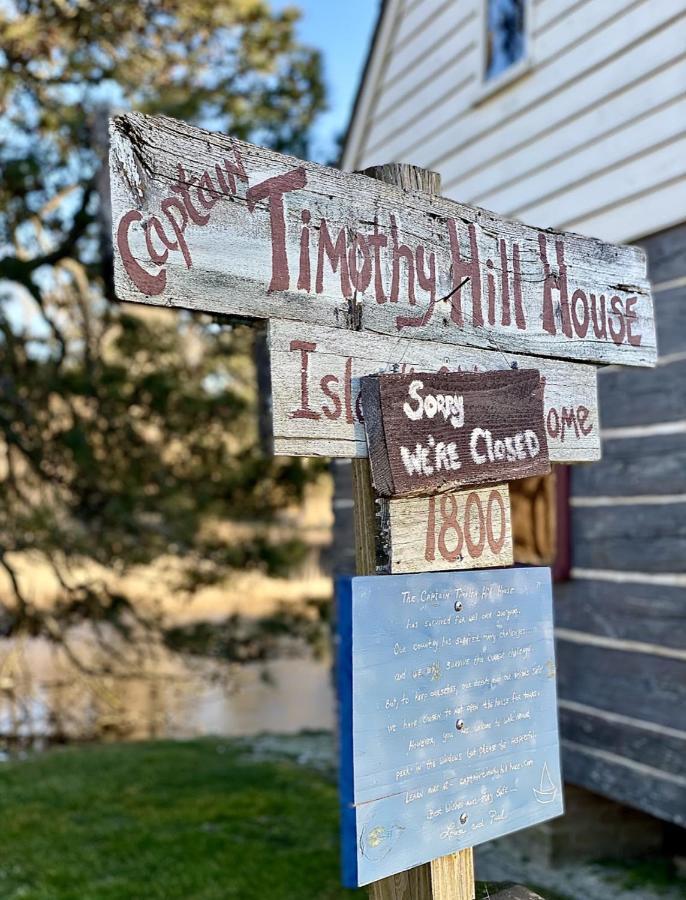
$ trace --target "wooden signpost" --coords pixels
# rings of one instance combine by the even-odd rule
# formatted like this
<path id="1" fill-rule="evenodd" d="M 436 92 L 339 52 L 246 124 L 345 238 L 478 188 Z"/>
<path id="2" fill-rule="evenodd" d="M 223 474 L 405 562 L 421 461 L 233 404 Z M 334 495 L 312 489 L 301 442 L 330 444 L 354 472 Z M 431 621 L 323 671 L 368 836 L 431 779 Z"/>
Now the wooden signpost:
<path id="1" fill-rule="evenodd" d="M 341 593 L 342 779 L 344 859 L 348 883 L 370 882 L 371 900 L 474 900 L 473 844 L 561 812 L 549 579 L 543 570 L 488 569 L 513 562 L 508 487 L 503 482 L 554 462 L 586 462 L 600 456 L 595 367 L 581 363 L 656 364 L 655 329 L 644 252 L 575 235 L 536 229 L 439 197 L 440 176 L 415 167 L 392 164 L 354 175 L 311 164 L 175 121 L 130 113 L 112 121 L 110 159 L 116 292 L 124 300 L 268 320 L 275 453 L 352 457 L 357 574 L 416 573 L 355 579 Z M 443 442 L 454 480 L 433 481 L 423 462 L 421 477 L 402 472 L 391 460 L 431 438 Z M 382 376 L 406 391 L 415 410 L 420 396 L 434 414 L 406 421 L 386 419 L 384 381 L 373 380 L 369 401 L 360 393 L 363 376 Z M 378 498 L 371 487 L 366 423 L 373 452 L 381 435 L 392 477 L 376 478 L 387 498 Z M 445 421 L 439 431 L 419 432 L 423 418 L 438 426 L 440 392 Z M 477 462 L 470 442 L 476 429 L 491 433 L 474 439 L 484 462 Z M 449 385 L 450 373 L 463 373 L 462 386 Z M 472 488 L 452 491 L 467 475 Z M 405 500 L 394 493 L 425 493 Z"/>
<path id="2" fill-rule="evenodd" d="M 543 411 L 543 387 L 538 370 L 509 371 L 465 374 L 460 373 L 368 376 L 362 379 L 362 403 L 374 489 L 382 498 L 434 493 L 453 487 L 475 484 L 485 484 L 549 473 L 550 469 Z"/>

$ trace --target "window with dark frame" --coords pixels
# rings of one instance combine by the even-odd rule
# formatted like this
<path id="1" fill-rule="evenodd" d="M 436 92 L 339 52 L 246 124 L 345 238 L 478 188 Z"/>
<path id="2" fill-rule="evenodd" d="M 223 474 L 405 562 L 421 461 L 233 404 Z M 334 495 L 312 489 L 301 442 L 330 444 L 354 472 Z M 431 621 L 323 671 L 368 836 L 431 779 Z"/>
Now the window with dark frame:
<path id="1" fill-rule="evenodd" d="M 509 69 L 524 60 L 526 53 L 526 10 L 527 0 L 484 0 L 486 7 L 485 37 L 486 45 L 484 79 L 489 82 L 504 74 Z"/>

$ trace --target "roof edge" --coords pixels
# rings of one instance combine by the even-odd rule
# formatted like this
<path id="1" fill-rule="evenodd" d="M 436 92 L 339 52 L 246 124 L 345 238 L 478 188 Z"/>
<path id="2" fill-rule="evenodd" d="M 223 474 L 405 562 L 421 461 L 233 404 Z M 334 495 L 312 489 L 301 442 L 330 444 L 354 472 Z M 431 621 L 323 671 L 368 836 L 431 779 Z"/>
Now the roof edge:
<path id="1" fill-rule="evenodd" d="M 371 39 L 364 66 L 361 73 L 338 162 L 338 167 L 345 170 L 352 168 L 354 159 L 360 147 L 362 121 L 367 113 L 373 97 L 375 84 L 378 77 L 387 44 L 391 34 L 400 5 L 397 0 L 381 0 L 377 19 Z"/>

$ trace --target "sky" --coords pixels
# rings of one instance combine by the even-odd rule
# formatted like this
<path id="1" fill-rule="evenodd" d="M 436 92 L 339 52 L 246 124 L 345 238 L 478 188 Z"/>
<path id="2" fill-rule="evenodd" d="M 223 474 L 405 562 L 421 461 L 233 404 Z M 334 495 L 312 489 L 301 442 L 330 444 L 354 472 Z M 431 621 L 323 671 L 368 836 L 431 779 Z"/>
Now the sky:
<path id="1" fill-rule="evenodd" d="M 322 51 L 325 82 L 327 88 L 328 110 L 321 114 L 313 130 L 310 156 L 315 162 L 332 163 L 338 159 L 338 138 L 346 129 L 380 6 L 380 0 L 272 0 L 271 6 L 277 11 L 291 5 L 301 9 L 302 17 L 297 27 L 299 38 Z M 20 295 L 9 308 L 22 321 L 26 322 L 27 308 L 34 309 L 31 303 L 26 304 Z M 6 0 L 0 0 L 1 9 Z"/>
<path id="2" fill-rule="evenodd" d="M 314 130 L 310 156 L 317 162 L 331 163 L 338 155 L 337 138 L 346 128 L 379 9 L 379 0 L 272 0 L 272 6 L 276 11 L 290 5 L 302 9 L 302 18 L 298 26 L 298 34 L 302 41 L 318 48 L 322 53 L 329 106 L 329 110 L 321 115 Z"/>

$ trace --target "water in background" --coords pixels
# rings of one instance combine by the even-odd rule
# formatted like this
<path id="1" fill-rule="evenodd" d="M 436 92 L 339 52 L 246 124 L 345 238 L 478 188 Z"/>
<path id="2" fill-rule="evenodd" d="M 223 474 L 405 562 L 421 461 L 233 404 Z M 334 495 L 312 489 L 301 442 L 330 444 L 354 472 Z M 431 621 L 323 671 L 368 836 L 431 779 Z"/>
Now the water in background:
<path id="1" fill-rule="evenodd" d="M 0 744 L 8 750 L 39 747 L 63 741 L 183 738 L 209 734 L 227 736 L 269 732 L 294 733 L 304 729 L 332 729 L 334 710 L 330 662 L 304 658 L 279 659 L 262 665 L 239 666 L 158 652 L 146 659 L 143 667 L 119 666 L 111 675 L 81 670 L 66 658 L 64 651 L 40 639 L 0 641 Z"/>

